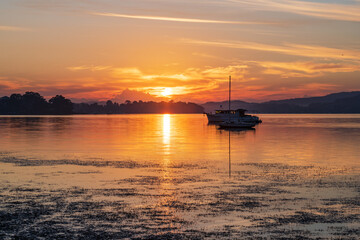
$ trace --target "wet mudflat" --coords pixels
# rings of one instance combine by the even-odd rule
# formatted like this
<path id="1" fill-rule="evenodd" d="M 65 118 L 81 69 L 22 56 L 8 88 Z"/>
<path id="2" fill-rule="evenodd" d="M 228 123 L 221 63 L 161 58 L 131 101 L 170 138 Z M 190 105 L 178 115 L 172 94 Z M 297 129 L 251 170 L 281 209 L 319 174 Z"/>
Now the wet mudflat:
<path id="1" fill-rule="evenodd" d="M 310 165 L 290 165 L 279 163 L 243 163 L 233 164 L 231 174 L 215 166 L 207 168 L 195 164 L 189 165 L 185 164 L 162 166 L 148 164 L 144 166 L 115 163 L 104 166 L 95 162 L 71 163 L 58 161 L 54 164 L 44 161 L 18 159 L 4 155 L 1 159 L 0 218 L 0 239 L 28 239 L 32 238 L 60 239 L 82 238 L 95 239 L 117 239 L 121 238 L 138 239 L 216 239 L 220 238 L 259 239 L 273 238 L 280 239 L 357 239 L 360 234 L 360 177 L 358 168 L 321 167 Z"/>

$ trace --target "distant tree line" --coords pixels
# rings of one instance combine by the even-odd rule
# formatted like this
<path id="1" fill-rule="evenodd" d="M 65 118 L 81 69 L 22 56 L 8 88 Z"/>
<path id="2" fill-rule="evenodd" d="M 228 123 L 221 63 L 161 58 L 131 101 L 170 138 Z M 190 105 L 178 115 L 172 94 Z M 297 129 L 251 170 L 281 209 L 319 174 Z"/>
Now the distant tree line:
<path id="1" fill-rule="evenodd" d="M 155 102 L 151 101 L 147 102 L 139 101 L 134 101 L 132 102 L 128 100 L 124 103 L 121 104 L 108 100 L 105 105 L 99 105 L 98 103 L 94 103 L 90 104 L 86 103 L 74 104 L 74 112 L 80 114 L 133 114 L 156 113 L 203 113 L 204 109 L 203 107 L 194 103 L 188 102 L 175 102 L 171 101 L 167 102 Z"/>
<path id="2" fill-rule="evenodd" d="M 57 95 L 48 101 L 38 93 L 34 92 L 27 92 L 24 94 L 12 94 L 10 97 L 6 96 L 0 98 L 0 115 L 41 115 L 52 114 L 56 115 L 73 114 L 116 114 L 139 113 L 203 113 L 204 109 L 203 107 L 194 103 L 176 102 L 172 101 L 166 102 L 159 102 L 127 101 L 121 104 L 108 100 L 104 106 L 98 103 L 72 103 L 71 100 L 67 99 L 61 95 Z"/>
<path id="3" fill-rule="evenodd" d="M 12 94 L 10 97 L 6 96 L 0 98 L 0 114 L 5 115 L 36 115 L 57 114 L 55 115 L 72 114 L 73 112 L 73 104 L 71 100 L 67 99 L 61 95 L 57 95 L 48 101 L 42 96 L 38 93 L 34 92 L 27 92 L 24 94 Z"/>

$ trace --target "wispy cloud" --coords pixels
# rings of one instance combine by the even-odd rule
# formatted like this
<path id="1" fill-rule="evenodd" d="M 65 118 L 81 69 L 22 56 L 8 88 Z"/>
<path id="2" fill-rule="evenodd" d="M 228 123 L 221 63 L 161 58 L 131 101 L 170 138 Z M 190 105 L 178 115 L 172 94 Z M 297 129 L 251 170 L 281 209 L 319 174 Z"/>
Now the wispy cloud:
<path id="1" fill-rule="evenodd" d="M 351 21 L 360 22 L 360 6 L 358 3 L 354 4 L 324 3 L 304 1 L 290 0 L 227 0 L 240 5 L 249 5 L 254 7 L 259 10 L 266 11 L 277 11 L 288 12 L 297 14 L 329 19 L 347 21 Z"/>
<path id="2" fill-rule="evenodd" d="M 160 74 L 151 72 L 147 73 L 136 67 L 125 68 L 105 66 L 83 66 L 67 68 L 72 71 L 79 71 L 83 70 L 92 71 L 102 71 L 104 72 L 96 77 L 101 78 L 101 82 L 106 83 L 106 87 L 110 86 L 114 89 L 119 88 L 121 89 L 124 84 L 128 87 L 134 89 L 142 89 L 156 95 L 163 87 L 171 87 L 179 91 L 173 91 L 175 95 L 196 93 L 201 92 L 205 89 L 209 91 L 215 91 L 227 81 L 227 76 L 230 75 L 235 79 L 237 84 L 242 84 L 241 88 L 248 87 L 256 87 L 248 90 L 249 92 L 258 91 L 258 86 L 273 85 L 272 80 L 277 79 L 277 80 L 286 78 L 290 79 L 301 78 L 316 79 L 325 75 L 335 73 L 350 73 L 360 71 L 358 64 L 345 62 L 341 63 L 326 61 L 308 61 L 286 62 L 264 61 L 246 61 L 241 63 L 232 65 L 217 67 L 191 68 L 187 68 L 180 72 L 164 72 Z M 100 81 L 86 79 L 83 81 L 78 80 L 76 82 L 93 85 L 98 85 Z M 292 85 L 290 82 L 284 85 Z"/>
<path id="3" fill-rule="evenodd" d="M 11 31 L 15 32 L 22 31 L 31 31 L 31 29 L 21 27 L 9 26 L 0 25 L 0 31 Z"/>
<path id="4" fill-rule="evenodd" d="M 172 99 L 201 102 L 227 99 L 227 76 L 231 75 L 234 80 L 234 97 L 238 99 L 250 99 L 265 100 L 292 97 L 300 97 L 306 94 L 314 96 L 348 89 L 342 87 L 342 81 L 323 81 L 334 73 L 344 73 L 345 79 L 350 76 L 349 73 L 360 70 L 357 64 L 349 63 L 341 63 L 326 61 L 320 62 L 316 61 L 298 62 L 276 62 L 266 61 L 262 62 L 248 61 L 225 66 L 194 68 L 188 68 L 180 71 L 146 72 L 136 67 L 125 68 L 105 66 L 87 65 L 67 68 L 75 73 L 67 78 L 49 85 L 45 82 L 37 82 L 36 79 L 31 80 L 0 77 L 0 94 L 10 94 L 14 92 L 22 92 L 34 89 L 48 96 L 61 93 L 73 98 L 87 98 L 103 100 L 111 98 L 114 94 L 127 88 L 134 89 L 159 96 L 164 88 L 171 88 L 173 93 Z M 297 78 L 306 79 L 306 81 L 297 81 Z M 355 90 L 357 84 L 351 89 Z M 97 71 L 95 75 L 92 71 Z"/>
<path id="5" fill-rule="evenodd" d="M 91 66 L 86 65 L 83 65 L 79 66 L 67 67 L 68 70 L 73 71 L 81 71 L 85 70 L 94 71 L 99 71 L 109 69 L 113 66 L 104 66 L 100 65 L 96 66 L 91 65 Z"/>
<path id="6" fill-rule="evenodd" d="M 322 76 L 327 73 L 340 73 L 353 72 L 360 71 L 360 67 L 358 64 L 330 63 L 305 62 L 304 62 L 253 62 L 265 69 L 263 71 L 264 74 L 277 75 L 283 78 L 298 77 L 304 78 L 304 77 L 308 78 L 312 78 Z"/>
<path id="7" fill-rule="evenodd" d="M 268 25 L 273 24 L 278 24 L 280 23 L 270 22 L 264 22 L 242 21 L 237 21 L 215 20 L 204 19 L 188 18 L 167 17 L 157 16 L 151 16 L 137 15 L 119 14 L 115 13 L 97 12 L 90 12 L 90 14 L 94 15 L 110 17 L 126 18 L 133 19 L 151 20 L 162 21 L 178 22 L 191 23 L 202 23 L 223 24 L 233 24 L 244 25 L 253 24 L 257 25 L 264 24 Z"/>
<path id="8" fill-rule="evenodd" d="M 273 45 L 251 42 L 236 42 L 208 41 L 188 39 L 182 39 L 183 42 L 191 44 L 202 45 L 231 48 L 238 49 L 247 49 L 261 51 L 275 52 L 288 55 L 316 58 L 324 58 L 341 59 L 345 60 L 347 59 L 360 61 L 360 51 L 354 50 L 341 49 L 312 45 L 306 45 L 287 43 L 283 45 Z"/>

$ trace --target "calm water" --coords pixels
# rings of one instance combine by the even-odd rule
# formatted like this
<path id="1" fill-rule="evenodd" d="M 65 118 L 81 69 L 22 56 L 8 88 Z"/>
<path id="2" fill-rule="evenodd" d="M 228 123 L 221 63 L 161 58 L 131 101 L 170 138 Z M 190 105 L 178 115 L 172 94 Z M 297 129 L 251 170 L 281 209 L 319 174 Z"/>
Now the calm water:
<path id="1" fill-rule="evenodd" d="M 53 116 L 29 117 L 0 117 L 1 136 L 0 141 L 0 151 L 31 159 L 44 159 L 48 160 L 61 159 L 94 160 L 148 162 L 159 164 L 172 163 L 211 162 L 226 163 L 228 151 L 228 138 L 229 132 L 225 130 L 218 130 L 215 125 L 208 125 L 206 116 L 200 115 L 166 115 L 104 115 L 59 117 Z M 255 131 L 249 131 L 231 132 L 231 149 L 232 159 L 236 162 L 277 162 L 295 164 L 337 164 L 356 165 L 360 163 L 360 115 L 261 115 L 264 123 L 257 126 Z"/>
<path id="2" fill-rule="evenodd" d="M 220 130 L 214 125 L 208 125 L 206 116 L 200 115 L 104 115 L 60 116 L 0 116 L 0 239 L 27 238 L 95 238 L 166 239 L 271 238 L 326 238 L 356 239 L 360 234 L 360 174 L 360 115 L 260 115 L 263 121 L 255 130 L 233 131 Z"/>

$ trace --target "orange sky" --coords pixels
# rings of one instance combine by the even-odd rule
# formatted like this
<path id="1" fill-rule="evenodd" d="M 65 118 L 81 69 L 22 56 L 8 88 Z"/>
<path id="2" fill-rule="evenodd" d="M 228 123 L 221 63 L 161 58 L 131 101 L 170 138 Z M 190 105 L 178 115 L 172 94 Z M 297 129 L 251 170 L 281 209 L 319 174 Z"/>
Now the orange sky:
<path id="1" fill-rule="evenodd" d="M 29 91 L 36 91 L 47 97 L 61 94 L 75 100 L 100 100 L 115 99 L 127 88 L 167 99 L 199 102 L 227 100 L 227 79 L 230 74 L 233 79 L 233 98 L 250 101 L 261 101 L 297 97 L 323 95 L 334 92 L 360 90 L 360 0 L 327 1 L 261 0 L 143 0 L 52 0 L 2 0 L 0 6 L 0 96 Z"/>

